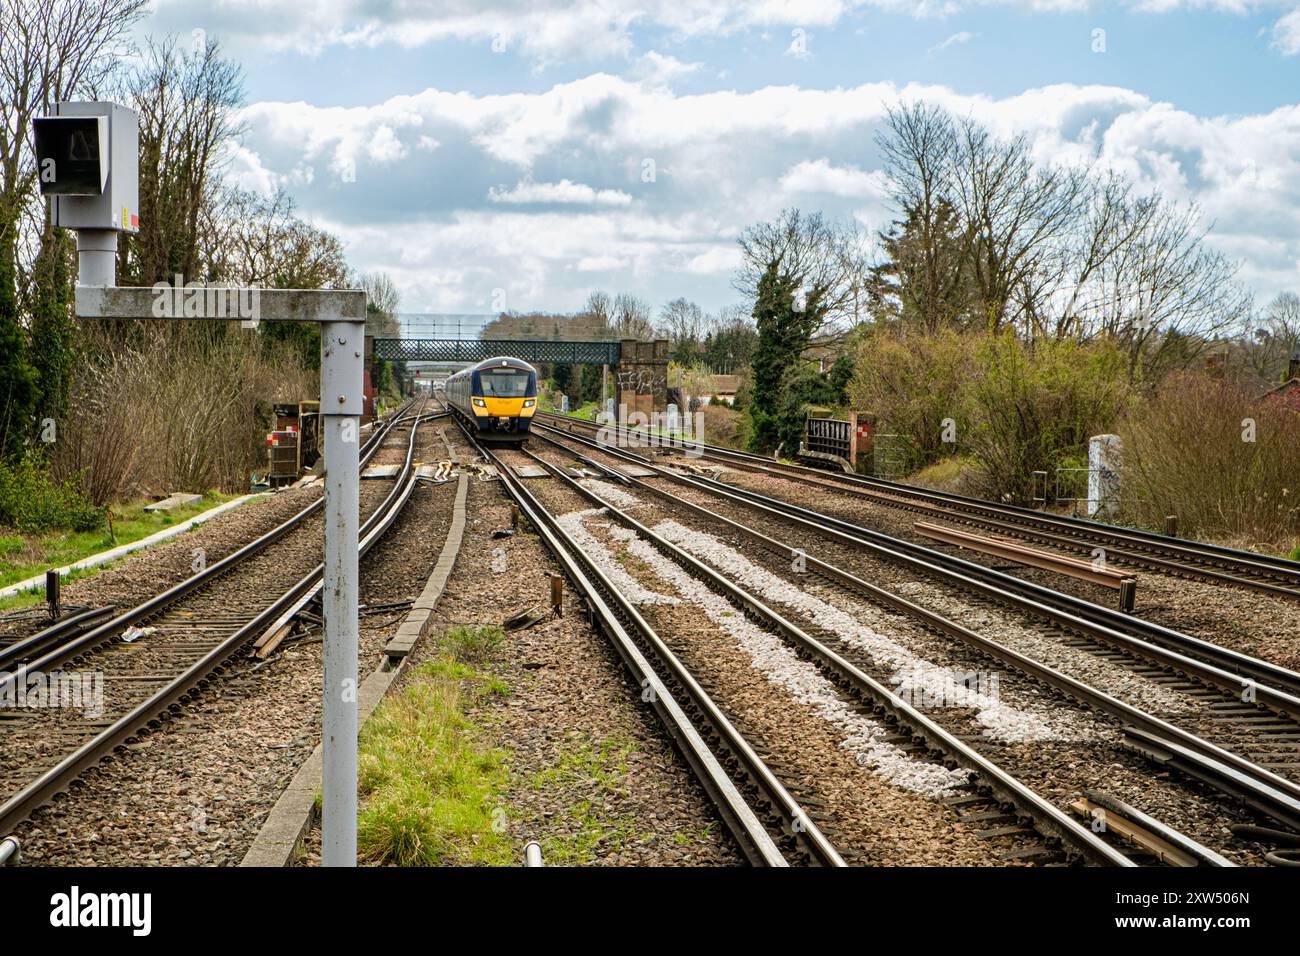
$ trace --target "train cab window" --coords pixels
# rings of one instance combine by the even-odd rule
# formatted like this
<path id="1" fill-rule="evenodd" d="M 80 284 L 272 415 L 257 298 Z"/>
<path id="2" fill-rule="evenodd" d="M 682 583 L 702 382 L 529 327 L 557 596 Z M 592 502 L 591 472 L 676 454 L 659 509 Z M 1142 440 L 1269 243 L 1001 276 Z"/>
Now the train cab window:
<path id="1" fill-rule="evenodd" d="M 480 372 L 483 397 L 521 398 L 527 395 L 530 373 L 524 370 L 510 369 L 499 369 Z"/>

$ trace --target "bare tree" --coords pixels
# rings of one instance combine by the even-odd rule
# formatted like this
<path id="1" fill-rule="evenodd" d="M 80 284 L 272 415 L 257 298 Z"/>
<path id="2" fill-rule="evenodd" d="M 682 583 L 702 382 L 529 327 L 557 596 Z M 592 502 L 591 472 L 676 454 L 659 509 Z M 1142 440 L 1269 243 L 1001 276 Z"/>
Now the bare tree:
<path id="1" fill-rule="evenodd" d="M 143 65 L 124 83 L 124 96 L 140 115 L 140 232 L 120 250 L 119 271 L 137 284 L 148 285 L 181 274 L 188 280 L 213 277 L 200 275 L 203 255 L 200 246 L 200 218 L 228 155 L 227 146 L 243 132 L 234 115 L 243 98 L 241 72 L 238 65 L 221 57 L 218 42 L 209 39 L 201 49 L 183 50 L 173 36 L 160 41 L 148 40 Z"/>
<path id="2" fill-rule="evenodd" d="M 923 328 L 933 332 L 957 322 L 968 304 L 963 257 L 963 225 L 953 205 L 956 137 L 952 119 L 940 108 L 917 102 L 888 111 L 885 128 L 876 137 L 891 186 L 891 197 L 904 216 L 893 231 L 880 236 L 890 255 L 888 263 L 874 270 L 874 297 L 896 296 L 898 317 L 914 316 Z"/>
<path id="3" fill-rule="evenodd" d="M 705 319 L 703 310 L 695 303 L 680 297 L 667 303 L 661 310 L 658 325 L 658 332 L 670 340 L 674 348 L 678 348 L 684 343 L 698 343 L 703 334 Z"/>
<path id="4" fill-rule="evenodd" d="M 1033 160 L 1030 141 L 1024 135 L 1001 141 L 973 119 L 957 122 L 954 174 L 955 202 L 967 227 L 968 261 L 977 310 L 989 331 L 998 331 L 1006 325 L 1024 322 L 1027 332 L 1041 324 L 1045 300 L 1068 268 L 1067 239 L 1086 209 L 1089 181 L 1087 169 L 1058 166 L 1042 167 Z"/>
<path id="5" fill-rule="evenodd" d="M 650 304 L 630 293 L 620 293 L 613 300 L 610 321 L 611 328 L 619 338 L 650 340 L 654 334 Z"/>
<path id="6" fill-rule="evenodd" d="M 401 334 L 400 327 L 396 315 L 400 302 L 400 294 L 391 277 L 385 272 L 373 272 L 354 276 L 348 284 L 363 289 L 367 292 L 367 334 L 380 337 L 398 338 Z"/>
<path id="7" fill-rule="evenodd" d="M 613 306 L 611 298 L 605 291 L 595 290 L 589 294 L 583 312 L 594 317 L 602 328 L 608 331 L 613 313 Z"/>
<path id="8" fill-rule="evenodd" d="M 400 304 L 400 293 L 390 275 L 383 271 L 360 274 L 354 280 L 354 284 L 366 291 L 369 304 L 380 312 L 387 314 L 395 314 Z"/>
<path id="9" fill-rule="evenodd" d="M 21 313 L 21 302 L 42 301 L 45 321 L 66 323 L 67 296 L 60 294 L 32 297 L 27 288 L 33 280 L 25 266 L 35 263 L 48 267 L 43 281 L 62 283 L 63 241 L 52 233 L 44 207 L 37 203 L 35 165 L 30 143 L 32 120 L 39 114 L 52 112 L 53 104 L 99 84 L 116 66 L 130 30 L 146 0 L 0 0 L 0 155 L 0 454 L 20 454 L 41 391 L 50 392 L 50 383 L 41 381 L 52 367 L 43 355 L 31 357 Z M 45 343 L 66 340 L 62 332 Z M 66 383 L 54 387 L 63 392 Z"/>
<path id="10" fill-rule="evenodd" d="M 814 335 L 830 324 L 851 324 L 862 283 L 860 255 L 855 247 L 858 236 L 847 228 L 829 222 L 819 213 L 806 214 L 797 209 L 787 209 L 777 219 L 749 227 L 738 240 L 742 255 L 742 264 L 733 282 L 734 287 L 752 301 L 757 301 L 761 282 L 768 273 L 779 274 L 791 291 L 796 311 L 806 315 Z"/>
<path id="11" fill-rule="evenodd" d="M 0 102 L 4 107 L 0 131 L 0 196 L 4 203 L 0 229 L 11 228 L 36 179 L 28 144 L 33 117 L 50 112 L 56 102 L 70 98 L 78 90 L 102 85 L 117 65 L 131 29 L 143 12 L 148 0 L 0 0 Z"/>
<path id="12" fill-rule="evenodd" d="M 1122 176 L 1085 167 L 1036 163 L 1026 136 L 1000 140 L 972 119 L 955 120 L 940 108 L 917 104 L 892 111 L 879 140 L 902 219 L 880 238 L 887 258 L 871 270 L 870 298 L 877 320 L 913 320 L 929 332 L 947 326 L 1016 330 L 1029 339 L 1046 336 L 1086 339 L 1104 335 L 1122 342 L 1129 352 L 1131 376 L 1150 379 L 1195 357 L 1207 344 L 1243 321 L 1250 298 L 1235 280 L 1237 265 L 1207 246 L 1195 206 L 1175 206 L 1158 195 L 1139 195 Z"/>
<path id="13" fill-rule="evenodd" d="M 1270 302 L 1264 314 L 1240 337 L 1233 344 L 1234 366 L 1242 372 L 1243 383 L 1259 388 L 1274 386 L 1286 376 L 1290 369 L 1293 358 L 1300 358 L 1300 297 L 1292 292 L 1281 292 Z"/>
<path id="14" fill-rule="evenodd" d="M 1154 380 L 1173 368 L 1186 365 L 1226 331 L 1238 329 L 1249 314 L 1252 297 L 1235 279 L 1238 265 L 1204 243 L 1206 232 L 1199 225 L 1199 213 L 1195 206 L 1174 207 L 1155 195 L 1138 200 L 1121 216 L 1123 240 L 1116 243 L 1114 252 L 1103 259 L 1088 283 L 1090 320 L 1084 328 L 1084 335 L 1108 335 L 1123 343 L 1129 353 L 1130 377 Z"/>

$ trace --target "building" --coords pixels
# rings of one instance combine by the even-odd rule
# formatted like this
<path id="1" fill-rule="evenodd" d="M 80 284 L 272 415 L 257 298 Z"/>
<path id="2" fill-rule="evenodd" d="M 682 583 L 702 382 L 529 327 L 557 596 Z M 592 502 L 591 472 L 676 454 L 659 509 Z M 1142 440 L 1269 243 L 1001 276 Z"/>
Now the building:
<path id="1" fill-rule="evenodd" d="M 715 374 L 712 378 L 712 395 L 703 397 L 706 402 L 716 401 L 730 405 L 734 403 L 741 379 L 739 375 Z"/>
<path id="2" fill-rule="evenodd" d="M 1279 385 L 1267 391 L 1263 397 L 1267 400 L 1280 402 L 1285 405 L 1300 413 L 1300 350 L 1296 350 L 1290 358 L 1286 379 Z"/>

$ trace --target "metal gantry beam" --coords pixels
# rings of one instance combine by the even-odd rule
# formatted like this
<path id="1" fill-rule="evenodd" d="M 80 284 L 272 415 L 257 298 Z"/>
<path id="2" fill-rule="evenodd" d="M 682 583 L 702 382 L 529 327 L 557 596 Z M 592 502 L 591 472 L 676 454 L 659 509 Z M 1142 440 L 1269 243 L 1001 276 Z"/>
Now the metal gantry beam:
<path id="1" fill-rule="evenodd" d="M 617 341 L 579 341 L 523 340 L 375 338 L 373 358 L 390 361 L 411 361 L 474 363 L 502 355 L 513 356 L 534 364 L 543 363 L 601 365 L 618 365 L 621 353 L 621 343 Z"/>

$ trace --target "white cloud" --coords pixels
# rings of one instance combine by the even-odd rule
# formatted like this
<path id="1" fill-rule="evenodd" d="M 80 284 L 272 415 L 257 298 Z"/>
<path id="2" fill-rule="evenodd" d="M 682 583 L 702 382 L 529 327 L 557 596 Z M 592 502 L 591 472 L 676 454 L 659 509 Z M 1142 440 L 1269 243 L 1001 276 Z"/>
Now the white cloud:
<path id="1" fill-rule="evenodd" d="M 884 197 L 888 190 L 888 179 L 881 170 L 864 171 L 853 166 L 837 167 L 822 159 L 801 162 L 787 170 L 780 180 L 781 189 L 789 193 L 822 193 L 843 197 Z"/>
<path id="2" fill-rule="evenodd" d="M 810 56 L 810 47 L 787 37 L 792 29 L 843 28 L 851 25 L 850 16 L 865 9 L 914 18 L 940 19 L 993 4 L 1041 15 L 1104 10 L 1103 0 L 298 0 L 292 3 L 273 0 L 159 0 L 148 28 L 155 33 L 175 32 L 187 36 L 197 23 L 234 49 L 293 50 L 316 54 L 334 46 L 371 47 L 388 44 L 411 48 L 451 39 L 503 53 L 520 54 L 543 66 L 555 62 L 591 62 L 611 57 L 637 59 L 636 31 L 654 28 L 680 40 L 723 38 L 747 31 L 781 39 L 789 56 Z M 1291 11 L 1295 0 L 1121 0 L 1122 7 L 1154 14 L 1206 9 L 1232 15 L 1267 10 Z M 1296 12 L 1287 12 L 1274 28 L 1274 45 L 1285 54 L 1300 51 Z"/>
<path id="3" fill-rule="evenodd" d="M 927 54 L 933 55 L 954 46 L 964 44 L 979 36 L 966 31 L 960 31 L 949 36 L 939 43 L 932 46 L 927 50 Z"/>
<path id="4" fill-rule="evenodd" d="M 625 192 L 609 189 L 596 189 L 588 185 L 564 179 L 558 182 L 519 182 L 513 189 L 506 190 L 495 187 L 489 188 L 488 197 L 491 202 L 513 204 L 554 204 L 624 206 L 631 204 L 633 198 Z"/>
<path id="5" fill-rule="evenodd" d="M 638 59 L 628 74 L 631 78 L 643 81 L 651 85 L 670 85 L 675 81 L 699 71 L 702 65 L 697 62 L 684 62 L 670 55 L 661 54 L 651 49 Z"/>
<path id="6" fill-rule="evenodd" d="M 533 93 L 482 95 L 427 90 L 363 108 L 319 108 L 300 103 L 257 103 L 242 112 L 249 130 L 232 166 L 241 182 L 265 190 L 290 181 L 301 209 L 321 224 L 333 223 L 355 268 L 390 270 L 399 283 L 407 310 L 487 311 L 493 288 L 507 288 L 512 308 L 577 309 L 593 284 L 608 283 L 660 302 L 684 294 L 713 310 L 736 299 L 729 280 L 736 263 L 735 238 L 746 226 L 792 205 L 879 225 L 889 220 L 885 183 L 872 141 L 887 107 L 901 100 L 927 100 L 983 122 L 999 135 L 1026 134 L 1040 162 L 1095 162 L 1118 169 L 1144 189 L 1201 203 L 1214 246 L 1247 261 L 1243 275 L 1264 297 L 1300 282 L 1300 105 L 1254 115 L 1201 117 L 1121 87 L 1060 84 L 1001 98 L 962 94 L 945 87 L 880 83 L 828 90 L 787 86 L 681 95 L 668 88 L 599 73 Z M 355 182 L 344 181 L 336 169 L 343 160 L 355 163 Z M 655 162 L 653 182 L 641 177 L 646 160 Z"/>
<path id="7" fill-rule="evenodd" d="M 1278 20 L 1273 27 L 1272 40 L 1273 46 L 1286 56 L 1292 56 L 1300 53 L 1300 7 Z"/>

